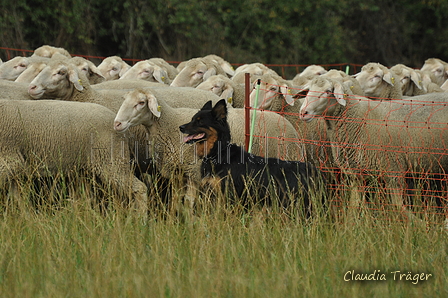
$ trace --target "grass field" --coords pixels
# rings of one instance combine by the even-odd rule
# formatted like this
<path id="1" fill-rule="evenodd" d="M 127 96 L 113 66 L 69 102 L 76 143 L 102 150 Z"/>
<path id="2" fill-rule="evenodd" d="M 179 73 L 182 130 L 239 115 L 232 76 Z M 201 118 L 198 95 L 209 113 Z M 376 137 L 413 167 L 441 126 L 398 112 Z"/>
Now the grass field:
<path id="1" fill-rule="evenodd" d="M 448 237 L 441 225 L 423 225 L 383 219 L 381 214 L 360 211 L 353 216 L 346 215 L 336 220 L 318 216 L 308 222 L 273 211 L 259 210 L 244 212 L 235 207 L 222 205 L 202 209 L 194 216 L 181 216 L 166 212 L 151 212 L 147 219 L 139 217 L 133 211 L 110 204 L 107 212 L 102 212 L 95 201 L 98 195 L 83 183 L 70 184 L 58 183 L 64 187 L 36 190 L 34 186 L 26 183 L 21 186 L 23 196 L 18 200 L 3 193 L 0 214 L 0 297 L 448 297 Z M 50 192 L 61 201 L 54 203 L 38 203 L 38 208 L 31 203 L 47 200 Z M 358 281 L 363 276 L 376 280 Z"/>

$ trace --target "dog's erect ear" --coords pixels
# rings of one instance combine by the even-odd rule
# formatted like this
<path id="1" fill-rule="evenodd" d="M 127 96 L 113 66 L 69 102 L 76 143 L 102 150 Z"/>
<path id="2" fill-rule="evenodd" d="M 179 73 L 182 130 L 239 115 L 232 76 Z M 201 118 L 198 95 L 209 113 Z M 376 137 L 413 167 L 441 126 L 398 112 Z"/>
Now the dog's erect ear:
<path id="1" fill-rule="evenodd" d="M 206 103 L 205 103 L 201 110 L 212 110 L 212 101 L 210 100 Z"/>
<path id="2" fill-rule="evenodd" d="M 227 107 L 226 100 L 224 99 L 222 99 L 216 103 L 212 110 L 212 113 L 215 118 L 219 120 L 226 119 L 227 115 Z"/>

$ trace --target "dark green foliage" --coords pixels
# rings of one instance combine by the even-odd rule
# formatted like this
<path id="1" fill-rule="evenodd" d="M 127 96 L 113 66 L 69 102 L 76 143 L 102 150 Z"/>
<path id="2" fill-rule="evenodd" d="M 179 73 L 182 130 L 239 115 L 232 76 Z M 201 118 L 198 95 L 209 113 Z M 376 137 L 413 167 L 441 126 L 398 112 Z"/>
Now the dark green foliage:
<path id="1" fill-rule="evenodd" d="M 177 0 L 155 1 L 131 0 L 108 1 L 104 0 L 76 1 L 57 0 L 35 1 L 15 0 L 0 0 L 0 47 L 31 49 L 46 44 L 63 47 L 73 54 L 104 56 L 118 55 L 124 58 L 142 59 L 161 57 L 169 61 L 180 61 L 213 53 L 221 56 L 232 63 L 262 62 L 268 64 L 326 64 L 346 62 L 364 64 L 373 61 L 389 66 L 401 62 L 412 67 L 421 67 L 425 59 L 432 57 L 448 60 L 448 32 L 446 28 L 448 2 L 443 0 L 427 1 L 400 0 L 396 1 L 376 0 L 359 1 L 355 0 L 332 1 L 328 0 L 287 0 L 283 1 L 261 0 L 238 1 L 234 0 L 217 1 Z M 7 60 L 5 54 L 0 52 L 0 58 Z"/>

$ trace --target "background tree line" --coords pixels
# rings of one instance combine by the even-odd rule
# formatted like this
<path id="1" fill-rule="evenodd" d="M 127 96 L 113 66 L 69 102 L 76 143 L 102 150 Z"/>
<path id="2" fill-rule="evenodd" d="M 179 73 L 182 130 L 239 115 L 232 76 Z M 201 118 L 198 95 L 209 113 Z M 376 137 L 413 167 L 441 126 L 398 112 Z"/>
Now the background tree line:
<path id="1" fill-rule="evenodd" d="M 73 54 L 104 56 L 118 55 L 124 58 L 144 59 L 160 57 L 170 61 L 180 61 L 212 53 L 222 56 L 231 63 L 304 64 L 359 63 L 380 62 L 388 67 L 401 62 L 412 67 L 421 67 L 425 59 L 432 57 L 448 60 L 448 38 L 447 21 L 448 1 L 444 0 L 339 0 L 285 0 L 281 1 L 265 0 L 217 0 L 212 2 L 203 0 L 166 0 L 162 1 L 128 0 L 32 0 L 0 0 L 2 4 L 0 12 L 0 45 L 4 47 L 34 49 L 44 44 L 63 47 Z"/>

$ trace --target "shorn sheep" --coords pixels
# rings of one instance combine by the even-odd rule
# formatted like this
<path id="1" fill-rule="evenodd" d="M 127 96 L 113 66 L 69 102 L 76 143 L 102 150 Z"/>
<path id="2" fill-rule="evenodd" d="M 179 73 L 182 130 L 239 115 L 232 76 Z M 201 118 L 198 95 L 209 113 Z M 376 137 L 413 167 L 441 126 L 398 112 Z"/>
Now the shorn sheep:
<path id="1" fill-rule="evenodd" d="M 147 204 L 147 189 L 144 183 L 137 179 L 131 172 L 129 164 L 129 152 L 127 146 L 122 146 L 124 139 L 112 129 L 115 114 L 105 107 L 96 104 L 58 101 L 8 100 L 0 100 L 0 112 L 2 116 L 3 128 L 0 133 L 0 181 L 3 185 L 8 181 L 32 174 L 45 177 L 49 175 L 53 177 L 61 173 L 70 177 L 77 177 L 78 172 L 83 171 L 93 177 L 98 177 L 104 185 L 108 185 L 117 191 L 120 196 L 127 196 L 132 195 L 139 210 L 146 212 Z"/>
<path id="2" fill-rule="evenodd" d="M 328 135 L 335 161 L 345 174 L 360 175 L 366 172 L 384 181 L 387 188 L 393 192 L 392 199 L 397 207 L 402 205 L 402 197 L 404 193 L 406 175 L 421 176 L 444 173 L 448 171 L 448 148 L 446 142 L 448 138 L 448 108 L 446 103 L 447 93 L 433 93 L 402 100 L 370 100 L 366 98 L 347 94 L 347 89 L 339 82 L 319 77 L 314 80 L 310 86 L 308 94 L 301 107 L 300 116 L 303 121 L 310 122 L 324 115 Z"/>
<path id="3" fill-rule="evenodd" d="M 401 82 L 396 77 L 395 73 L 383 65 L 376 63 L 368 63 L 361 68 L 361 72 L 354 75 L 360 84 L 366 96 L 367 96 L 373 99 L 402 99 L 403 95 L 402 96 Z"/>
<path id="4" fill-rule="evenodd" d="M 152 82 L 158 82 L 164 84 L 170 85 L 172 81 L 178 73 L 177 69 L 173 66 L 161 58 L 152 58 L 147 60 L 139 61 L 132 66 L 125 74 L 120 77 L 120 79 L 135 79 L 144 80 Z"/>
<path id="5" fill-rule="evenodd" d="M 121 57 L 117 56 L 111 56 L 104 59 L 103 60 L 98 66 L 98 70 L 102 73 L 106 80 L 116 80 L 118 79 L 126 73 L 131 67 L 129 64 L 124 61 Z"/>

